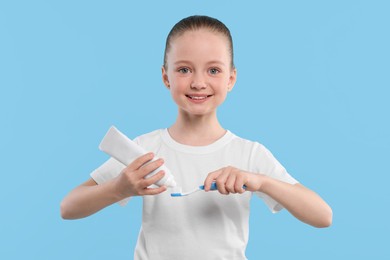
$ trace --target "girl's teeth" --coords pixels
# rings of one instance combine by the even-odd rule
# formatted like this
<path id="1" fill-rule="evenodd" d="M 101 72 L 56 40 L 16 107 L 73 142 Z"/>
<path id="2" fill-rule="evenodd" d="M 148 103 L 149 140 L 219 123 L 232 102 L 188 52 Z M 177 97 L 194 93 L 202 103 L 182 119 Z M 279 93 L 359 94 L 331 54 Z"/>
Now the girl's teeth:
<path id="1" fill-rule="evenodd" d="M 189 96 L 188 94 L 187 98 L 188 97 L 195 100 L 202 100 L 207 98 L 210 96 Z"/>

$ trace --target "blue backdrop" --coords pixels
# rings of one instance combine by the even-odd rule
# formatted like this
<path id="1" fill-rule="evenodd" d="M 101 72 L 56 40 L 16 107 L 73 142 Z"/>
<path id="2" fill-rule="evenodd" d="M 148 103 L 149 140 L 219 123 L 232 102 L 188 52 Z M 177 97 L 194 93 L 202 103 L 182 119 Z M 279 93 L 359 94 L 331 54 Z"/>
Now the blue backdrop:
<path id="1" fill-rule="evenodd" d="M 210 1 L 162 1 L 133 3 L 129 1 L 0 1 L 0 103 L 1 189 L 0 259 L 132 259 L 141 219 L 141 198 L 134 198 L 126 208 L 114 205 L 86 219 L 71 221 L 61 220 L 59 210 L 60 201 L 70 190 L 88 178 L 90 172 L 107 158 L 97 147 L 109 126 L 114 124 L 131 138 L 158 128 L 169 127 L 176 118 L 176 108 L 160 78 L 165 38 L 171 27 L 181 18 L 195 14 L 206 14 L 222 20 L 231 30 L 234 39 L 238 82 L 219 112 L 220 120 L 224 126 L 240 136 L 265 144 L 294 177 L 320 194 L 334 209 L 334 223 L 329 229 L 315 229 L 296 220 L 286 211 L 273 215 L 257 197 L 252 200 L 250 239 L 247 251 L 248 259 L 386 259 L 390 259 L 388 235 L 390 231 L 389 190 L 390 104 L 390 66 L 389 1 Z"/>

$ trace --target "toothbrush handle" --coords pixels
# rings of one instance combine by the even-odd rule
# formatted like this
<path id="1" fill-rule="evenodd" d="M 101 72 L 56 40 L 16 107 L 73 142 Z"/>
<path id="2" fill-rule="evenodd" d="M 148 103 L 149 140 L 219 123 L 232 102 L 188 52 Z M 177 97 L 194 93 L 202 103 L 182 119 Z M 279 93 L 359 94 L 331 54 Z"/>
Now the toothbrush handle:
<path id="1" fill-rule="evenodd" d="M 212 182 L 210 189 L 211 190 L 217 190 L 217 186 L 216 182 Z M 204 190 L 205 186 L 204 188 L 204 185 L 202 185 L 198 187 L 202 190 Z M 245 189 L 248 187 L 245 185 L 243 185 L 243 188 Z"/>

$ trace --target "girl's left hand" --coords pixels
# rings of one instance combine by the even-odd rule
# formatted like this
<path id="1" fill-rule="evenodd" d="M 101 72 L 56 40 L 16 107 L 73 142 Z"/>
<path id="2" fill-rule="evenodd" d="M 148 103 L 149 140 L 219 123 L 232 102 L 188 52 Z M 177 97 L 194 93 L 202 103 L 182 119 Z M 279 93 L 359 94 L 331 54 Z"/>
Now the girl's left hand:
<path id="1" fill-rule="evenodd" d="M 211 184 L 214 180 L 216 182 L 218 191 L 222 194 L 227 195 L 231 193 L 238 193 L 240 194 L 246 191 L 260 191 L 265 176 L 260 174 L 256 174 L 248 172 L 243 171 L 234 167 L 228 166 L 213 172 L 209 173 L 204 183 L 205 191 L 210 191 Z M 242 188 L 245 184 L 246 189 Z"/>

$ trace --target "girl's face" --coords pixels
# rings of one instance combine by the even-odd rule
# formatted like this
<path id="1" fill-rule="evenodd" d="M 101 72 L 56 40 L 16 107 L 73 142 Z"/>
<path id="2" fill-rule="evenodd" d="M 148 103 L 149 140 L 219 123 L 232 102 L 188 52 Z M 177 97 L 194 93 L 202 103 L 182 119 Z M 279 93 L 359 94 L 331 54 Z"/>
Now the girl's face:
<path id="1" fill-rule="evenodd" d="M 193 31 L 188 31 L 172 40 L 170 49 L 167 55 L 167 68 L 162 67 L 162 72 L 163 82 L 170 91 L 175 102 L 179 108 L 179 112 L 191 115 L 208 115 L 216 112 L 216 108 L 225 100 L 228 91 L 232 89 L 236 80 L 236 70 L 231 67 L 231 60 L 228 46 L 228 42 L 224 35 L 204 29 Z"/>

